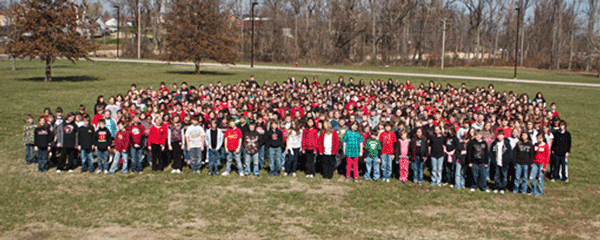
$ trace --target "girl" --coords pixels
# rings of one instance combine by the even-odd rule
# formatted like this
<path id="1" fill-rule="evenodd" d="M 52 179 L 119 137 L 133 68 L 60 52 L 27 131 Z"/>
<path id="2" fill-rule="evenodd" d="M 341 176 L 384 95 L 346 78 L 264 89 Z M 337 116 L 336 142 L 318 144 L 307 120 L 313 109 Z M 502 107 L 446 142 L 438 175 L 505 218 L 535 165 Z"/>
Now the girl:
<path id="1" fill-rule="evenodd" d="M 168 130 L 166 126 L 167 125 L 163 125 L 162 119 L 163 118 L 159 117 L 154 120 L 154 124 L 149 128 L 148 143 L 148 150 L 151 151 L 152 161 L 152 171 L 162 171 L 164 166 L 163 165 L 163 152 L 165 149 L 165 145 L 167 138 Z"/>
<path id="2" fill-rule="evenodd" d="M 381 155 L 383 175 L 382 179 L 386 182 L 390 182 L 390 180 L 392 173 L 392 162 L 394 158 L 394 146 L 397 141 L 397 137 L 393 131 L 392 133 L 392 127 L 391 123 L 387 122 L 383 125 L 385 126 L 385 131 L 379 134 L 379 140 L 381 144 Z"/>
<path id="3" fill-rule="evenodd" d="M 535 152 L 530 178 L 532 189 L 531 193 L 536 196 L 542 196 L 543 192 L 544 182 L 544 176 L 546 171 L 547 165 L 550 160 L 550 146 L 545 142 L 544 138 L 544 134 L 537 134 L 537 142 L 535 146 Z"/>
<path id="4" fill-rule="evenodd" d="M 429 146 L 426 138 L 423 133 L 423 129 L 419 127 L 415 131 L 414 136 L 409 146 L 409 150 L 412 162 L 413 178 L 413 182 L 416 184 L 421 185 L 423 181 L 423 171 L 424 165 L 429 155 Z"/>
<path id="5" fill-rule="evenodd" d="M 46 172 L 48 169 L 48 150 L 51 143 L 54 138 L 53 134 L 48 125 L 44 116 L 41 116 L 38 121 L 38 126 L 34 130 L 34 151 L 37 151 L 38 161 L 38 172 Z"/>
<path id="6" fill-rule="evenodd" d="M 286 145 L 286 149 L 288 156 L 285 166 L 285 171 L 284 176 L 287 176 L 290 172 L 296 178 L 296 171 L 298 159 L 302 145 L 302 131 L 299 124 L 298 120 L 292 120 L 290 128 L 288 134 Z"/>
<path id="7" fill-rule="evenodd" d="M 314 119 L 311 117 L 306 120 L 306 128 L 302 132 L 302 153 L 305 154 L 307 164 L 307 168 L 306 173 L 308 178 L 314 178 L 315 170 L 315 154 L 317 150 L 318 146 L 318 130 L 316 129 Z"/>
<path id="8" fill-rule="evenodd" d="M 362 157 L 363 141 L 363 137 L 360 131 L 359 123 L 353 122 L 350 127 L 350 130 L 345 132 L 343 139 L 343 152 L 346 157 L 347 164 L 346 165 L 346 181 L 350 180 L 350 172 L 353 171 L 354 173 L 354 179 L 356 183 L 358 180 L 358 157 Z"/>
<path id="9" fill-rule="evenodd" d="M 455 177 L 453 176 L 455 171 L 454 170 L 456 156 L 460 154 L 457 151 L 459 141 L 456 135 L 456 131 L 453 126 L 449 126 L 447 130 L 447 134 L 446 138 L 445 145 L 443 146 L 446 159 L 444 163 L 445 169 L 446 174 L 444 179 L 445 183 L 451 183 L 450 188 L 455 187 L 451 184 Z"/>
<path id="10" fill-rule="evenodd" d="M 462 139 L 463 140 L 459 142 L 457 150 L 457 155 L 456 164 L 454 165 L 455 169 L 455 187 L 456 189 L 460 189 L 465 188 L 465 178 L 464 178 L 466 171 L 466 165 L 467 149 L 466 147 L 469 143 L 471 138 L 469 134 L 465 134 Z"/>
<path id="11" fill-rule="evenodd" d="M 441 182 L 442 178 L 442 169 L 444 157 L 444 144 L 446 139 L 442 134 L 441 128 L 439 125 L 434 127 L 434 135 L 430 137 L 430 141 L 429 152 L 430 150 L 432 168 L 431 175 L 431 185 L 442 186 Z"/>
<path id="12" fill-rule="evenodd" d="M 519 193 L 526 194 L 528 185 L 528 173 L 529 167 L 533 162 L 532 160 L 535 154 L 535 150 L 527 132 L 521 133 L 519 141 L 514 149 L 515 175 L 513 193 Z"/>
<path id="13" fill-rule="evenodd" d="M 409 152 L 409 146 L 410 142 L 408 139 L 408 134 L 406 131 L 402 131 L 401 133 L 400 131 L 400 139 L 398 145 L 399 149 L 398 153 L 399 167 L 399 176 L 400 174 L 399 181 L 402 183 L 406 183 L 408 180 L 408 174 L 409 160 L 408 156 Z"/>
<path id="14" fill-rule="evenodd" d="M 171 173 L 180 173 L 183 166 L 182 152 L 183 148 L 182 142 L 183 138 L 183 127 L 180 120 L 180 115 L 175 114 L 172 119 L 172 124 L 168 126 L 168 147 L 169 151 L 172 151 L 172 169 Z"/>
<path id="15" fill-rule="evenodd" d="M 320 134 L 318 144 L 319 148 L 318 150 L 320 155 L 322 155 L 323 171 L 323 178 L 332 179 L 335 166 L 335 157 L 338 151 L 339 145 L 339 141 L 337 132 L 333 130 L 332 126 L 330 121 L 324 121 L 324 131 Z"/>

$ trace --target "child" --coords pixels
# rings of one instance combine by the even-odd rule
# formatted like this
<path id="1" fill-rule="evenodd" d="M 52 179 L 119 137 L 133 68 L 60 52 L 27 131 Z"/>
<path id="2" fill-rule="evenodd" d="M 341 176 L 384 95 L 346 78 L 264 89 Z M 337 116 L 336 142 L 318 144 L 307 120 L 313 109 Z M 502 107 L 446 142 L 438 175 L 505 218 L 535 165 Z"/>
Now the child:
<path id="1" fill-rule="evenodd" d="M 473 192 L 478 188 L 486 192 L 491 192 L 487 189 L 487 185 L 485 173 L 485 169 L 487 166 L 488 153 L 487 144 L 482 140 L 482 131 L 475 131 L 475 139 L 469 142 L 467 146 L 467 162 L 472 171 L 473 177 L 473 183 L 471 187 L 471 192 Z"/>
<path id="2" fill-rule="evenodd" d="M 346 181 L 350 180 L 350 174 L 352 170 L 354 173 L 354 181 L 358 183 L 358 158 L 362 157 L 363 141 L 363 137 L 360 132 L 360 128 L 358 122 L 353 122 L 350 127 L 350 130 L 345 133 L 343 139 L 343 152 L 346 157 Z"/>
<path id="3" fill-rule="evenodd" d="M 467 146 L 470 141 L 470 136 L 469 134 L 465 134 L 462 139 L 463 140 L 459 142 L 457 150 L 457 157 L 456 162 L 454 166 L 455 172 L 455 188 L 457 189 L 461 189 L 465 188 L 465 178 L 466 168 Z"/>
<path id="4" fill-rule="evenodd" d="M 151 151 L 152 159 L 152 170 L 156 172 L 158 171 L 162 171 L 164 167 L 163 162 L 163 152 L 165 149 L 165 145 L 167 138 L 168 130 L 166 125 L 163 125 L 163 121 L 161 117 L 157 117 L 154 121 L 154 125 L 150 127 L 148 138 L 148 150 Z"/>
<path id="5" fill-rule="evenodd" d="M 315 154 L 317 151 L 318 145 L 317 140 L 318 142 L 318 130 L 316 129 L 314 119 L 308 118 L 306 121 L 306 128 L 302 132 L 302 151 L 306 158 L 307 164 L 307 168 L 306 173 L 308 178 L 314 178 L 315 170 Z"/>
<path id="6" fill-rule="evenodd" d="M 118 131 L 115 137 L 114 142 L 114 146 L 115 154 L 114 159 L 112 165 L 110 169 L 110 173 L 115 173 L 117 169 L 120 159 L 123 159 L 122 173 L 127 175 L 128 171 L 128 155 L 127 151 L 129 146 L 130 146 L 131 134 L 125 127 L 125 122 L 119 121 L 117 124 Z"/>
<path id="7" fill-rule="evenodd" d="M 233 118 L 228 119 L 229 128 L 225 132 L 224 136 L 225 140 L 225 151 L 227 158 L 226 167 L 225 171 L 221 176 L 226 176 L 230 174 L 231 170 L 231 165 L 234 157 L 236 161 L 236 166 L 238 170 L 239 176 L 244 176 L 243 170 L 243 166 L 241 162 L 242 131 L 237 127 Z M 279 136 L 281 137 L 281 133 Z"/>
<path id="8" fill-rule="evenodd" d="M 322 157 L 323 171 L 323 178 L 328 179 L 332 179 L 336 161 L 335 157 L 338 151 L 339 145 L 339 141 L 337 132 L 333 130 L 332 125 L 330 121 L 324 121 L 324 131 L 321 132 L 319 138 L 319 150 L 318 148 L 319 153 Z"/>
<path id="9" fill-rule="evenodd" d="M 245 168 L 244 172 L 246 176 L 250 176 L 250 170 L 253 163 L 254 163 L 254 175 L 257 176 L 259 175 L 259 158 L 258 154 L 260 149 L 262 145 L 262 138 L 256 130 L 256 123 L 253 121 L 248 124 L 248 129 L 243 137 L 244 154 L 245 164 Z M 285 170 L 290 171 L 289 167 Z"/>
<path id="10" fill-rule="evenodd" d="M 132 161 L 131 170 L 133 173 L 137 172 L 141 174 L 143 170 L 142 163 L 141 164 L 144 146 L 145 138 L 144 134 L 145 130 L 142 124 L 139 122 L 140 116 L 135 114 L 129 128 L 130 134 L 130 152 L 129 152 Z"/>
<path id="11" fill-rule="evenodd" d="M 95 146 L 98 158 L 98 168 L 97 175 L 104 171 L 104 174 L 108 174 L 109 166 L 108 157 L 112 142 L 112 136 L 109 130 L 105 126 L 105 120 L 101 118 L 98 122 L 98 128 L 94 135 L 94 146 Z"/>
<path id="12" fill-rule="evenodd" d="M 528 176 L 529 166 L 533 164 L 533 158 L 535 154 L 535 150 L 533 145 L 529 138 L 529 134 L 526 131 L 520 134 L 520 139 L 516 146 L 514 150 L 515 175 L 513 193 L 519 193 L 526 194 L 528 185 Z M 521 185 L 521 180 L 523 181 Z"/>
<path id="13" fill-rule="evenodd" d="M 281 155 L 281 148 L 284 147 L 283 136 L 282 132 L 278 129 L 279 127 L 279 123 L 276 119 L 271 121 L 270 128 L 265 134 L 265 142 L 266 142 L 269 159 L 270 170 L 269 174 L 272 176 L 279 176 L 281 169 L 281 164 L 280 166 L 282 156 Z"/>
<path id="14" fill-rule="evenodd" d="M 187 149 L 190 155 L 190 166 L 192 172 L 200 174 L 201 172 L 202 151 L 204 151 L 204 144 L 206 140 L 204 128 L 200 124 L 199 114 L 195 116 L 193 116 L 191 121 L 192 125 L 188 126 L 187 130 L 185 132 L 185 140 L 187 144 Z M 176 170 L 176 174 L 181 172 L 181 163 L 177 163 L 178 170 Z M 179 118 L 176 115 L 175 118 Z M 209 169 L 209 174 L 211 172 Z M 173 164 L 176 165 L 176 163 Z"/>
<path id="15" fill-rule="evenodd" d="M 219 175 L 219 171 L 218 167 L 220 160 L 221 153 L 220 153 L 223 143 L 224 135 L 222 131 L 218 128 L 218 124 L 216 119 L 210 119 L 210 130 L 206 131 L 205 138 L 205 143 L 208 149 L 207 153 L 207 157 L 209 162 L 209 166 L 208 175 L 210 176 L 215 175 Z"/>
<path id="16" fill-rule="evenodd" d="M 302 132 L 300 124 L 298 119 L 294 119 L 291 124 L 286 143 L 286 150 L 289 156 L 286 162 L 285 167 L 285 171 L 284 176 L 287 176 L 290 172 L 296 178 L 296 172 L 298 160 L 300 152 L 302 145 Z"/>
<path id="17" fill-rule="evenodd" d="M 445 145 L 443 146 L 444 154 L 445 152 L 446 161 L 444 161 L 444 166 L 446 174 L 444 179 L 445 183 L 449 183 L 451 188 L 453 187 L 452 182 L 455 179 L 454 174 L 454 169 L 456 160 L 456 156 L 460 154 L 457 150 L 459 144 L 459 140 L 456 136 L 456 128 L 450 125 L 447 129 L 447 135 L 445 141 Z"/>
<path id="18" fill-rule="evenodd" d="M 505 134 L 503 129 L 497 131 L 496 140 L 491 144 L 490 149 L 490 164 L 495 164 L 495 169 L 494 180 L 495 184 L 493 193 L 497 193 L 504 194 L 506 188 L 508 176 L 507 177 L 509 164 L 512 160 L 512 150 L 509 139 L 505 139 Z"/>
<path id="19" fill-rule="evenodd" d="M 172 151 L 172 162 L 173 160 L 172 166 L 173 170 L 170 173 L 180 173 L 183 166 L 183 158 L 182 153 L 183 143 L 182 145 L 183 137 L 183 127 L 181 123 L 181 118 L 179 114 L 175 114 L 172 119 L 172 124 L 168 126 L 168 147 L 169 151 Z M 203 138 L 201 144 L 205 143 Z M 202 136 L 204 133 L 203 128 L 202 130 Z M 199 155 L 201 156 L 201 152 Z"/>
<path id="20" fill-rule="evenodd" d="M 84 119 L 84 125 L 78 129 L 77 136 L 78 134 L 78 145 L 77 149 L 80 150 L 82 167 L 81 168 L 81 173 L 88 171 L 91 173 L 94 171 L 93 159 L 94 139 L 94 134 L 95 132 L 93 128 L 90 124 L 89 116 Z"/>
<path id="21" fill-rule="evenodd" d="M 408 156 L 409 152 L 409 146 L 410 142 L 408 138 L 408 133 L 405 131 L 401 131 L 400 134 L 400 139 L 398 142 L 398 149 L 399 171 L 399 181 L 402 183 L 406 183 L 408 180 L 408 176 L 409 160 Z"/>
<path id="22" fill-rule="evenodd" d="M 384 125 L 385 131 L 381 133 L 379 137 L 379 141 L 381 144 L 381 158 L 383 175 L 382 179 L 386 182 L 390 182 L 390 180 L 392 173 L 392 162 L 394 158 L 394 145 L 397 141 L 397 137 L 393 131 L 392 133 L 392 127 L 391 123 L 387 122 Z"/>
<path id="23" fill-rule="evenodd" d="M 370 138 L 367 139 L 365 145 L 365 151 L 367 155 L 365 159 L 366 168 L 366 172 L 364 176 L 365 181 L 369 181 L 371 176 L 371 171 L 373 168 L 373 179 L 376 183 L 379 179 L 380 175 L 380 167 L 381 161 L 380 156 L 380 152 L 382 148 L 380 141 L 377 140 L 377 131 L 371 131 L 370 134 Z"/>
<path id="24" fill-rule="evenodd" d="M 54 137 L 50 130 L 50 126 L 47 124 L 46 120 L 43 116 L 39 118 L 37 127 L 34 130 L 34 149 L 37 153 L 38 159 L 38 172 L 46 172 L 48 169 L 48 149 L 51 144 Z"/>
<path id="25" fill-rule="evenodd" d="M 59 163 L 57 167 L 57 173 L 60 173 L 62 171 L 66 171 L 73 172 L 74 164 L 77 153 L 76 149 L 77 143 L 77 136 L 78 126 L 74 122 L 74 113 L 69 113 L 63 123 L 57 127 L 56 132 L 56 147 L 60 149 L 60 154 Z M 65 166 L 65 161 L 67 163 Z"/>
<path id="26" fill-rule="evenodd" d="M 434 127 L 434 134 L 430 138 L 430 143 L 429 148 L 432 168 L 431 173 L 431 186 L 442 186 L 441 179 L 442 181 L 442 169 L 444 161 L 444 148 L 446 137 L 442 133 L 441 127 L 438 125 Z"/>
<path id="27" fill-rule="evenodd" d="M 556 179 L 560 179 L 565 182 L 568 182 L 568 176 L 567 163 L 571 146 L 571 137 L 570 132 L 566 130 L 567 124 L 564 120 L 559 122 L 559 130 L 553 133 L 554 139 L 552 145 L 552 153 L 554 156 L 553 164 L 551 170 L 552 172 L 551 177 L 551 181 L 555 181 Z"/>
<path id="28" fill-rule="evenodd" d="M 544 178 L 546 170 L 547 165 L 550 160 L 550 147 L 545 141 L 543 133 L 538 133 L 537 138 L 537 142 L 535 146 L 535 152 L 530 178 L 532 189 L 531 193 L 536 196 L 542 196 L 543 192 L 544 182 Z"/>
<path id="29" fill-rule="evenodd" d="M 429 148 L 427 140 L 423 133 L 423 129 L 420 127 L 415 130 L 414 136 L 410 144 L 409 149 L 412 162 L 413 177 L 413 181 L 415 184 L 422 185 L 423 179 L 423 173 L 424 165 L 429 155 Z"/>
<path id="30" fill-rule="evenodd" d="M 26 118 L 27 123 L 24 125 L 23 130 L 24 128 L 23 135 L 23 142 L 25 146 L 25 156 L 26 164 L 29 165 L 34 163 L 38 163 L 37 157 L 35 151 L 34 152 L 35 142 L 35 130 L 38 126 L 34 123 L 34 119 L 33 116 L 29 114 Z"/>

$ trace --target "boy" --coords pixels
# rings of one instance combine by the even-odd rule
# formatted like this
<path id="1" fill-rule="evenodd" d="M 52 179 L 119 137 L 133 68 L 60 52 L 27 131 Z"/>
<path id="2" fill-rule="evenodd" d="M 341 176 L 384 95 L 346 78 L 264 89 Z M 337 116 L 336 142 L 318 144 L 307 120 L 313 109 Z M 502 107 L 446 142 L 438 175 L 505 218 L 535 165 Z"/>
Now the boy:
<path id="1" fill-rule="evenodd" d="M 243 139 L 243 144 L 245 152 L 244 156 L 245 162 L 245 175 L 250 176 L 250 167 L 254 162 L 254 175 L 257 176 L 259 175 L 259 150 L 262 146 L 262 138 L 260 134 L 256 130 L 256 123 L 253 121 L 248 124 L 248 131 L 244 134 Z"/>
<path id="2" fill-rule="evenodd" d="M 270 170 L 269 174 L 272 176 L 278 176 L 281 170 L 282 148 L 284 145 L 283 138 L 283 134 L 279 128 L 279 122 L 276 120 L 272 120 L 270 128 L 265 134 L 265 141 L 267 146 L 267 150 L 269 154 L 269 158 Z"/>
<path id="3" fill-rule="evenodd" d="M 79 128 L 77 133 L 78 137 L 78 144 L 77 148 L 81 153 L 81 163 L 82 161 L 81 174 L 88 170 L 91 174 L 94 170 L 93 161 L 93 153 L 92 151 L 94 147 L 93 145 L 94 141 L 94 132 L 93 128 L 90 124 L 89 117 L 84 117 L 84 125 L 80 128 Z"/>
<path id="4" fill-rule="evenodd" d="M 244 176 L 242 163 L 241 162 L 241 158 L 242 134 L 241 130 L 237 127 L 233 118 L 229 118 L 228 122 L 229 128 L 225 132 L 224 136 L 225 140 L 225 150 L 227 158 L 226 169 L 222 175 L 227 176 L 231 172 L 231 168 L 232 158 L 235 158 L 238 171 L 240 176 Z"/>
<path id="5" fill-rule="evenodd" d="M 377 131 L 372 131 L 370 134 L 370 138 L 366 140 L 365 149 L 367 155 L 365 159 L 366 167 L 366 172 L 364 176 L 365 181 L 369 181 L 371 176 L 371 171 L 373 168 L 373 179 L 376 183 L 379 179 L 380 175 L 380 168 L 381 160 L 379 157 L 380 151 L 382 148 L 380 141 L 377 140 Z"/>
<path id="6" fill-rule="evenodd" d="M 215 175 L 219 175 L 219 171 L 218 167 L 220 160 L 220 153 L 223 142 L 224 135 L 222 131 L 218 128 L 218 124 L 216 119 L 210 119 L 210 129 L 206 132 L 205 137 L 205 143 L 207 147 L 208 151 L 207 155 L 208 155 L 209 166 L 208 175 L 210 176 Z"/>
<path id="7" fill-rule="evenodd" d="M 128 157 L 127 150 L 130 145 L 131 133 L 125 128 L 125 124 L 123 121 L 119 121 L 117 125 L 118 131 L 115 137 L 114 142 L 114 146 L 115 154 L 114 159 L 112 165 L 110 169 L 110 173 L 115 173 L 117 169 L 119 161 L 122 157 L 123 160 L 123 165 L 122 170 L 123 174 L 128 174 Z"/>
<path id="8" fill-rule="evenodd" d="M 113 139 L 111 134 L 109 130 L 105 126 L 105 120 L 101 118 L 98 122 L 98 128 L 94 135 L 94 145 L 97 153 L 98 159 L 98 170 L 96 174 L 101 174 L 99 173 L 104 172 L 104 174 L 108 174 L 109 167 L 108 158 L 110 147 Z"/>
<path id="9" fill-rule="evenodd" d="M 510 143 L 508 139 L 505 139 L 505 135 L 504 130 L 500 129 L 497 133 L 496 139 L 490 146 L 490 164 L 495 164 L 495 176 L 494 180 L 495 184 L 495 188 L 493 192 L 496 193 L 504 194 L 506 189 L 507 181 L 507 176 L 509 164 L 512 160 L 512 151 Z"/>
<path id="10" fill-rule="evenodd" d="M 479 187 L 482 191 L 489 192 L 489 189 L 487 189 L 487 183 L 485 177 L 485 169 L 488 165 L 487 164 L 488 154 L 487 145 L 482 139 L 482 131 L 476 131 L 475 135 L 475 139 L 469 142 L 467 146 L 467 157 L 466 161 L 471 168 L 473 176 L 473 184 L 470 191 L 473 192 Z"/>
<path id="11" fill-rule="evenodd" d="M 136 114 L 134 116 L 130 126 L 130 153 L 132 161 L 131 172 L 137 172 L 141 174 L 143 170 L 141 161 L 143 152 L 145 138 L 144 134 L 145 130 L 142 124 L 139 122 L 140 116 Z"/>
<path id="12" fill-rule="evenodd" d="M 379 140 L 382 146 L 381 149 L 381 153 L 383 176 L 383 181 L 390 182 L 392 171 L 392 162 L 394 158 L 394 145 L 397 141 L 397 137 L 395 133 L 391 131 L 392 129 L 391 123 L 386 122 L 384 126 L 385 131 L 380 134 Z"/>
<path id="13" fill-rule="evenodd" d="M 552 173 L 550 178 L 552 182 L 560 178 L 563 182 L 568 182 L 568 176 L 567 163 L 571 147 L 571 137 L 570 132 L 566 130 L 567 124 L 563 119 L 559 125 L 559 130 L 554 133 L 554 138 L 551 149 L 554 156 L 553 163 L 551 169 Z"/>
<path id="14" fill-rule="evenodd" d="M 200 174 L 201 172 L 202 151 L 204 151 L 205 133 L 204 129 L 199 123 L 199 116 L 193 116 L 191 121 L 192 125 L 188 127 L 185 133 L 185 140 L 187 144 L 187 149 L 190 155 L 191 160 L 190 164 L 192 172 Z"/>
<path id="15" fill-rule="evenodd" d="M 38 125 L 34 130 L 34 151 L 37 151 L 38 161 L 38 172 L 46 172 L 48 169 L 48 150 L 54 136 L 50 130 L 50 126 L 46 122 L 46 120 L 43 116 L 39 118 Z"/>
<path id="16" fill-rule="evenodd" d="M 77 136 L 78 126 L 74 122 L 75 115 L 73 113 L 69 113 L 67 116 L 65 121 L 59 125 L 56 129 L 56 147 L 60 150 L 60 155 L 59 162 L 57 168 L 57 173 L 60 173 L 62 171 L 66 171 L 73 172 L 74 164 L 75 159 L 77 154 L 76 148 L 77 144 Z M 65 166 L 65 161 L 67 163 Z M 67 160 L 67 156 L 68 158 L 68 163 Z"/>
<path id="17" fill-rule="evenodd" d="M 23 126 L 24 131 L 23 136 L 23 142 L 25 145 L 25 156 L 26 164 L 29 165 L 38 162 L 36 154 L 34 150 L 35 138 L 35 130 L 37 126 L 34 122 L 34 118 L 30 113 L 26 118 L 27 123 Z"/>

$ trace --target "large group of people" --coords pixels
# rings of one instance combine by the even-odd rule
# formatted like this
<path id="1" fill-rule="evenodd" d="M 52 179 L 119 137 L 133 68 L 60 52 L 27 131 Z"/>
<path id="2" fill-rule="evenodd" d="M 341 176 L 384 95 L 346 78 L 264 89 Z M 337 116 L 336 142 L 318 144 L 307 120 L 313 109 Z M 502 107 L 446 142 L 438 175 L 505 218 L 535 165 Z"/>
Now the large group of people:
<path id="1" fill-rule="evenodd" d="M 493 86 L 469 88 L 463 83 L 460 87 L 431 82 L 414 87 L 410 81 L 383 80 L 357 81 L 340 76 L 337 82 L 289 78 L 282 83 L 265 81 L 261 84 L 252 77 L 237 84 L 210 83 L 191 86 L 184 82 L 179 85 L 174 83 L 170 90 L 163 81 L 158 89 L 151 86 L 144 89 L 133 84 L 126 94 L 108 97 L 99 96 L 92 112 L 88 114 L 83 104 L 76 111 L 63 114 L 63 109 L 59 107 L 53 112 L 47 107 L 36 122 L 30 114 L 24 127 L 25 160 L 27 164 L 37 163 L 39 172 L 45 172 L 56 165 L 56 172 L 72 172 L 81 165 L 80 172 L 114 173 L 121 169 L 122 173 L 142 173 L 145 167 L 157 172 L 169 168 L 174 175 L 188 169 L 197 174 L 205 170 L 209 176 L 227 176 L 235 169 L 240 176 L 259 176 L 265 167 L 270 175 L 296 177 L 299 169 L 310 179 L 318 173 L 329 180 L 337 173 L 357 182 L 361 174 L 365 181 L 390 182 L 393 177 L 401 183 L 411 182 L 421 185 L 424 180 L 424 169 L 429 171 L 431 185 L 471 189 L 502 194 L 506 191 L 542 196 L 544 179 L 568 181 L 567 161 L 571 145 L 571 137 L 565 121 L 561 119 L 554 103 L 547 103 L 540 92 L 533 97 L 510 91 L 497 92 Z M 548 164 L 551 172 L 546 174 Z"/>

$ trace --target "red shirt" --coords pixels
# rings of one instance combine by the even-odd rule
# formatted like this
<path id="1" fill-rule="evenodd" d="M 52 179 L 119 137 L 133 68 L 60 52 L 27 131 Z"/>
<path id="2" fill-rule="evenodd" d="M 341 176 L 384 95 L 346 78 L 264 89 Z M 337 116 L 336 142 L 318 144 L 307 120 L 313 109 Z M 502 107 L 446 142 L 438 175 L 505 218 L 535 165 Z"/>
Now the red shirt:
<path id="1" fill-rule="evenodd" d="M 318 131 L 315 127 L 308 129 L 304 129 L 302 133 L 302 149 L 303 151 L 308 150 L 317 150 L 318 148 Z"/>
<path id="2" fill-rule="evenodd" d="M 227 146 L 226 147 L 228 151 L 233 151 L 237 150 L 241 139 L 242 139 L 242 133 L 240 129 L 236 127 L 236 128 L 233 129 L 229 128 L 227 129 L 224 136 L 227 142 Z"/>
<path id="3" fill-rule="evenodd" d="M 336 131 L 333 131 L 332 134 L 332 151 L 334 156 L 338 151 L 339 145 L 339 141 L 338 136 Z M 325 131 L 322 131 L 319 136 L 318 141 L 318 150 L 319 154 L 323 154 L 324 152 L 324 139 L 326 134 Z"/>
<path id="4" fill-rule="evenodd" d="M 97 125 L 99 120 L 104 118 L 103 117 L 103 116 L 99 114 L 95 114 L 97 115 L 94 115 L 92 122 L 92 123 L 95 127 Z"/>
<path id="5" fill-rule="evenodd" d="M 123 152 L 127 151 L 129 146 L 130 146 L 130 134 L 132 134 L 128 131 L 118 131 L 114 141 L 115 147 L 115 151 L 122 152 Z"/>
<path id="6" fill-rule="evenodd" d="M 383 132 L 380 134 L 380 138 L 379 141 L 381 142 L 382 148 L 382 154 L 394 154 L 394 143 L 397 142 L 396 136 L 395 133 L 391 132 Z"/>
<path id="7" fill-rule="evenodd" d="M 494 134 L 497 138 L 497 132 L 502 129 L 503 131 L 504 129 L 504 134 L 506 139 L 510 137 L 512 132 L 512 129 L 511 128 L 507 126 L 508 127 L 504 128 L 501 126 L 500 126 L 495 130 Z"/>
<path id="8" fill-rule="evenodd" d="M 168 130 L 166 125 L 163 125 L 159 127 L 158 127 L 154 125 L 150 128 L 150 130 L 148 138 L 148 144 L 160 144 L 158 145 L 164 146 L 166 142 Z"/>
<path id="9" fill-rule="evenodd" d="M 533 160 L 534 163 L 539 164 L 543 164 L 545 170 L 547 164 L 549 163 L 550 159 L 551 152 L 548 144 L 543 145 L 545 146 L 540 146 L 540 144 L 536 144 L 535 147 L 535 154 Z"/>

